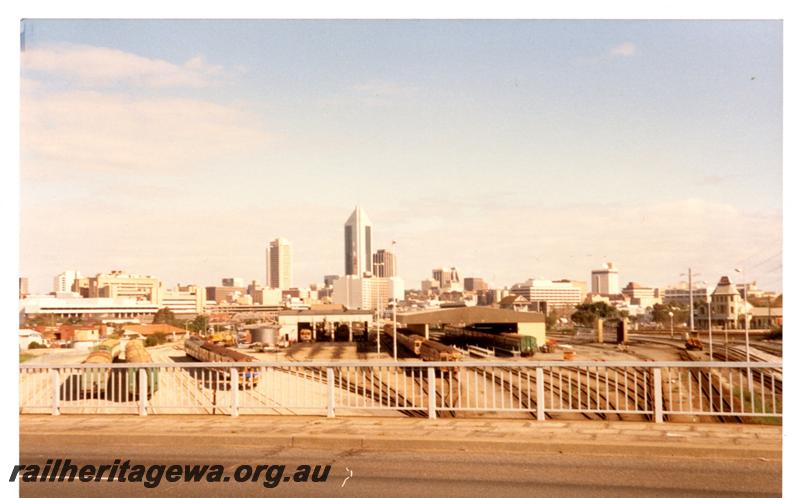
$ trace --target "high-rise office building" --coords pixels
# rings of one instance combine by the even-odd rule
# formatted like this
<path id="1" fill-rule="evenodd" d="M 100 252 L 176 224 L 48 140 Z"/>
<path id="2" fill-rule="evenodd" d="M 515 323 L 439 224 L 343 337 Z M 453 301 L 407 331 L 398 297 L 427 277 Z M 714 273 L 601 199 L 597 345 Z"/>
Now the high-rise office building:
<path id="1" fill-rule="evenodd" d="M 591 271 L 592 283 L 592 293 L 602 295 L 615 295 L 620 294 L 619 276 L 618 272 L 613 263 L 610 262 L 603 265 L 603 269 L 595 270 Z"/>
<path id="2" fill-rule="evenodd" d="M 141 301 L 147 301 L 158 306 L 161 302 L 160 297 L 161 281 L 151 276 L 129 274 L 121 270 L 114 270 L 109 273 L 102 273 L 88 279 L 88 294 L 90 298 L 109 297 L 113 298 L 122 297 L 129 297 Z"/>
<path id="3" fill-rule="evenodd" d="M 380 249 L 373 256 L 372 262 L 373 264 L 373 273 L 375 277 L 386 278 L 396 276 L 396 259 L 394 253 L 388 250 Z"/>
<path id="4" fill-rule="evenodd" d="M 372 224 L 365 212 L 358 205 L 345 223 L 345 275 L 350 275 L 361 276 L 365 272 L 372 272 L 372 257 L 371 246 Z"/>
<path id="5" fill-rule="evenodd" d="M 72 270 L 67 270 L 56 276 L 54 279 L 53 291 L 57 293 L 68 292 L 73 292 L 73 284 L 76 279 L 83 278 L 80 272 Z"/>
<path id="6" fill-rule="evenodd" d="M 474 277 L 465 277 L 464 280 L 464 290 L 474 292 L 488 290 L 488 285 L 482 278 Z"/>
<path id="7" fill-rule="evenodd" d="M 240 277 L 230 277 L 228 278 L 222 278 L 222 286 L 231 287 L 245 287 L 244 279 Z"/>
<path id="8" fill-rule="evenodd" d="M 440 290 L 455 291 L 463 291 L 463 285 L 460 278 L 459 273 L 456 267 L 452 267 L 450 268 L 440 268 L 432 270 L 433 281 L 434 280 L 438 281 Z"/>
<path id="9" fill-rule="evenodd" d="M 512 294 L 522 296 L 532 303 L 539 302 L 545 302 L 548 309 L 560 307 L 569 307 L 579 305 L 583 300 L 583 295 L 580 287 L 571 281 L 567 280 L 555 281 L 540 279 L 530 279 L 525 282 L 513 285 L 509 292 Z"/>
<path id="10" fill-rule="evenodd" d="M 288 289 L 292 287 L 292 260 L 291 245 L 288 240 L 282 238 L 278 238 L 270 242 L 267 252 L 267 283 L 270 288 L 277 289 Z"/>

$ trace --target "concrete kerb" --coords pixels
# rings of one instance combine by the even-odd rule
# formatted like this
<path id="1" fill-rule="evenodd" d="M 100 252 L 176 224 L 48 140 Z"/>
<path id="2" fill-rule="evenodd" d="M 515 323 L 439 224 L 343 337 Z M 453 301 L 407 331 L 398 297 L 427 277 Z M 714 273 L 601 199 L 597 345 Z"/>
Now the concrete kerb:
<path id="1" fill-rule="evenodd" d="M 280 447 L 315 449 L 382 451 L 457 451 L 461 452 L 500 451 L 551 454 L 558 453 L 612 455 L 656 455 L 668 457 L 711 456 L 722 458 L 781 458 L 781 427 L 727 426 L 727 431 L 715 424 L 650 425 L 651 431 L 644 430 L 644 425 L 606 422 L 580 423 L 561 422 L 541 423 L 455 419 L 434 421 L 407 419 L 360 420 L 356 419 L 289 419 L 278 417 L 243 417 L 227 419 L 180 416 L 159 422 L 157 417 L 98 417 L 64 416 L 55 421 L 49 417 L 22 416 L 20 432 L 21 443 L 55 435 L 79 442 L 84 437 L 113 432 L 119 438 L 118 426 L 124 425 L 128 435 L 118 439 L 119 445 L 163 446 L 165 439 L 182 446 L 205 445 Z M 754 432 L 763 438 L 753 438 Z"/>

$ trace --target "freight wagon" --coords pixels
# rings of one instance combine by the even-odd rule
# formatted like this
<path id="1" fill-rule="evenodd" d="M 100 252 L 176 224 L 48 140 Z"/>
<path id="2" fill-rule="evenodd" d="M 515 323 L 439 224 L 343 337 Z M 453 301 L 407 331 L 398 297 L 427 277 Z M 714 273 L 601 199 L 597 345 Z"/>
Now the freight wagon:
<path id="1" fill-rule="evenodd" d="M 125 347 L 125 362 L 140 364 L 152 363 L 152 358 L 145 348 L 142 340 L 129 340 Z M 139 368 L 128 368 L 126 371 L 126 379 L 127 395 L 128 399 L 139 397 Z M 148 400 L 158 389 L 158 369 L 154 367 L 145 369 L 147 381 L 147 394 Z"/>
<path id="2" fill-rule="evenodd" d="M 101 394 L 105 394 L 110 379 L 112 368 L 87 368 L 82 370 L 80 377 L 80 389 L 85 395 L 97 397 Z M 94 348 L 83 362 L 87 367 L 101 367 L 112 364 L 115 358 L 119 355 L 120 347 L 119 340 L 115 339 L 106 339 L 99 345 Z"/>
<path id="3" fill-rule="evenodd" d="M 212 362 L 216 363 L 229 362 L 256 362 L 256 358 L 228 348 L 210 343 L 197 336 L 193 336 L 185 340 L 184 344 L 184 348 L 186 355 L 200 362 Z M 252 387 L 256 387 L 259 379 L 259 368 L 240 367 L 238 376 L 240 389 Z M 230 376 L 230 368 L 216 368 L 215 371 L 219 372 L 227 378 Z"/>

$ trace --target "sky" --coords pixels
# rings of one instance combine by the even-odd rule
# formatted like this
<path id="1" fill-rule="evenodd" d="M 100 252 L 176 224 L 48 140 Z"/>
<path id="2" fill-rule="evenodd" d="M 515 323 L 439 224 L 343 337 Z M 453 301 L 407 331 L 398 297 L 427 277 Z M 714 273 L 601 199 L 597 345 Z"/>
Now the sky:
<path id="1" fill-rule="evenodd" d="M 344 271 L 343 225 L 355 206 L 361 204 L 373 222 L 373 248 L 388 248 L 395 239 L 399 271 L 410 289 L 443 265 L 502 287 L 533 278 L 589 280 L 591 270 L 613 260 L 622 281 L 662 287 L 680 283 L 691 266 L 699 281 L 714 285 L 723 275 L 757 281 L 759 288 L 782 290 L 782 24 L 776 21 L 186 21 L 27 20 L 22 23 L 20 276 L 28 276 L 32 292 L 50 292 L 54 275 L 71 268 L 88 275 L 116 269 L 156 276 L 167 284 L 218 285 L 223 276 L 265 281 L 265 247 L 280 235 L 293 243 L 294 285 L 303 286 Z"/>

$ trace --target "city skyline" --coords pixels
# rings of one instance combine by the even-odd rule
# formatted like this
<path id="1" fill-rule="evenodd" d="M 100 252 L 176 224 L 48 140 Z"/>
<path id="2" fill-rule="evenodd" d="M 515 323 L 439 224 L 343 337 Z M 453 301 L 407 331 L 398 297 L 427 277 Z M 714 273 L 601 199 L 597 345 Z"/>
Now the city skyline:
<path id="1" fill-rule="evenodd" d="M 21 274 L 34 292 L 48 289 L 54 276 L 68 268 L 91 274 L 120 268 L 174 282 L 208 285 L 225 275 L 240 275 L 249 281 L 263 274 L 263 247 L 278 233 L 292 241 L 295 284 L 301 286 L 341 272 L 342 218 L 356 204 L 364 206 L 376 224 L 372 248 L 388 248 L 395 240 L 401 275 L 412 289 L 442 263 L 503 288 L 533 277 L 589 280 L 591 272 L 610 260 L 620 269 L 620 284 L 635 281 L 658 287 L 678 283 L 689 266 L 711 285 L 738 265 L 763 288 L 782 290 L 781 23 L 773 21 L 422 21 L 31 21 L 24 21 L 22 68 Z"/>

